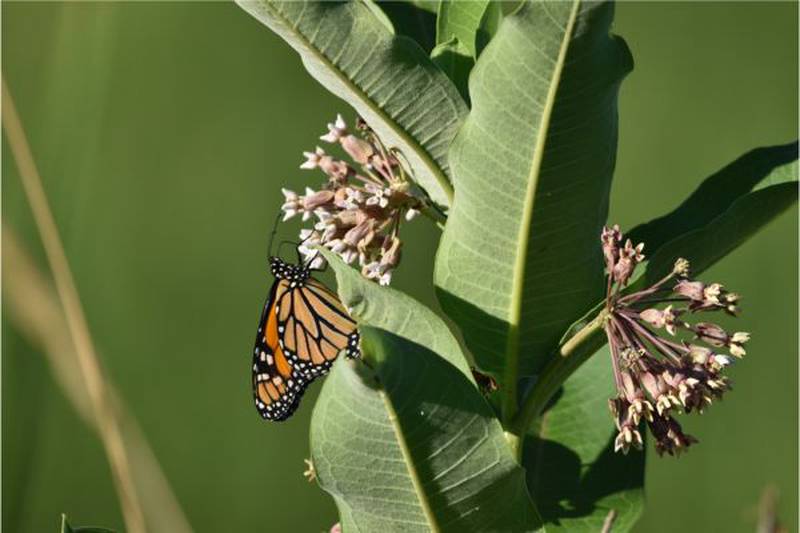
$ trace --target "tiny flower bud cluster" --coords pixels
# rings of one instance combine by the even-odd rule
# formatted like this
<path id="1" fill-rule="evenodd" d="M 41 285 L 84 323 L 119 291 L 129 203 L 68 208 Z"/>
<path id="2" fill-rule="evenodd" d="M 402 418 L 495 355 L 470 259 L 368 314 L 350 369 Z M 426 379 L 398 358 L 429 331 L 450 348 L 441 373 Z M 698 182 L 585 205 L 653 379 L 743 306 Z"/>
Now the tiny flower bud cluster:
<path id="1" fill-rule="evenodd" d="M 744 332 L 729 333 L 718 325 L 710 322 L 689 323 L 686 319 L 700 312 L 722 311 L 735 316 L 738 312 L 738 296 L 717 283 L 707 284 L 689 278 L 689 262 L 683 258 L 677 260 L 671 273 L 650 287 L 623 296 L 620 291 L 628 284 L 637 265 L 644 260 L 643 244 L 634 245 L 630 239 L 624 240 L 618 226 L 603 229 L 601 240 L 608 278 L 606 302 L 607 319 L 604 326 L 610 347 L 617 397 L 608 401 L 618 432 L 615 442 L 615 451 L 626 453 L 632 447 L 641 449 L 643 441 L 640 431 L 640 422 L 645 422 L 655 439 L 657 453 L 678 454 L 698 440 L 684 433 L 674 414 L 701 412 L 731 388 L 729 381 L 722 373 L 723 369 L 745 354 L 744 345 L 749 341 L 750 335 Z M 680 332 L 689 339 L 676 337 Z M 717 352 L 726 349 L 729 355 Z"/>
<path id="2" fill-rule="evenodd" d="M 354 163 L 338 159 L 318 147 L 312 152 L 304 152 L 305 161 L 300 165 L 300 169 L 320 169 L 327 177 L 327 181 L 319 192 L 307 187 L 303 195 L 284 188 L 283 221 L 300 214 L 304 222 L 315 217 L 314 227 L 300 231 L 301 246 L 299 250 L 313 268 L 321 268 L 325 261 L 316 251 L 315 246 L 323 246 L 338 254 L 348 265 L 358 261 L 363 276 L 388 286 L 394 270 L 400 261 L 402 243 L 399 237 L 399 229 L 403 221 L 411 221 L 427 204 L 424 195 L 413 186 L 399 151 L 386 147 L 376 134 L 362 119 L 358 118 L 354 134 L 339 114 L 334 122 L 328 124 L 328 132 L 319 138 L 325 142 L 339 145 Z"/>

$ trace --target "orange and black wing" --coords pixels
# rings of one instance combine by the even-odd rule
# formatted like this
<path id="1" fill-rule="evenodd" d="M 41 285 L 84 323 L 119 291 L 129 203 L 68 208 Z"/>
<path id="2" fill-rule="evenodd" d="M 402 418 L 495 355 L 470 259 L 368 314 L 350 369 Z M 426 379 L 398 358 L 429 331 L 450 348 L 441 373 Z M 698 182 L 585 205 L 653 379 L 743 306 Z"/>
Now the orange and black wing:
<path id="1" fill-rule="evenodd" d="M 278 291 L 275 309 L 279 334 L 280 346 L 288 361 L 309 381 L 327 373 L 339 353 L 344 350 L 348 357 L 359 357 L 359 336 L 355 323 L 337 296 L 318 281 L 309 278 L 302 283 L 285 291 Z"/>
<path id="2" fill-rule="evenodd" d="M 296 409 L 303 394 L 310 381 L 291 364 L 283 350 L 280 338 L 276 305 L 290 290 L 288 281 L 281 279 L 274 283 L 260 320 L 254 349 L 252 371 L 252 382 L 255 405 L 260 415 L 266 420 L 281 421 L 290 417 Z"/>

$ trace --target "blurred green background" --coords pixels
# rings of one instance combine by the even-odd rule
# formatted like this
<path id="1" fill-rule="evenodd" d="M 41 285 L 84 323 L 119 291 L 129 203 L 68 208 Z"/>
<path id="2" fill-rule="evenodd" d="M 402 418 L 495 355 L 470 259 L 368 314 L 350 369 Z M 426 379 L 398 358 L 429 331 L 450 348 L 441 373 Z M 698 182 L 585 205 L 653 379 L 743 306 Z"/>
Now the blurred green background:
<path id="1" fill-rule="evenodd" d="M 2 3 L 2 71 L 15 97 L 59 225 L 94 336 L 106 366 L 144 431 L 196 531 L 325 531 L 338 519 L 331 498 L 303 478 L 309 416 L 320 385 L 316 385 L 289 423 L 263 424 L 251 404 L 249 366 L 254 330 L 271 279 L 266 268 L 266 240 L 280 202 L 280 186 L 298 189 L 321 182 L 319 175 L 298 170 L 302 150 L 312 148 L 337 110 L 352 118 L 354 113 L 311 79 L 290 47 L 231 3 Z M 786 142 L 796 137 L 798 109 L 797 3 L 619 3 L 615 28 L 631 47 L 637 65 L 621 89 L 619 158 L 612 199 L 612 219 L 627 227 L 664 213 L 687 195 L 701 179 L 753 147 Z M 779 516 L 790 531 L 797 531 L 798 414 L 797 213 L 796 206 L 703 277 L 725 283 L 746 297 L 740 325 L 754 333 L 747 360 L 732 370 L 736 390 L 705 416 L 686 419 L 686 428 L 703 442 L 680 460 L 650 458 L 647 474 L 648 506 L 638 531 L 754 531 L 760 494 L 769 485 L 780 492 Z M 42 357 L 4 320 L 2 334 L 2 527 L 9 532 L 55 532 L 62 511 L 76 523 L 103 525 L 121 530 L 123 525 L 102 447 L 65 400 Z M 408 226 L 406 257 L 395 286 L 431 303 L 431 259 L 438 235 L 434 227 L 422 220 Z M 4 221 L 15 228 L 44 267 L 43 256 L 4 137 L 2 206 Z M 280 230 L 288 239 L 298 227 L 286 224 Z"/>

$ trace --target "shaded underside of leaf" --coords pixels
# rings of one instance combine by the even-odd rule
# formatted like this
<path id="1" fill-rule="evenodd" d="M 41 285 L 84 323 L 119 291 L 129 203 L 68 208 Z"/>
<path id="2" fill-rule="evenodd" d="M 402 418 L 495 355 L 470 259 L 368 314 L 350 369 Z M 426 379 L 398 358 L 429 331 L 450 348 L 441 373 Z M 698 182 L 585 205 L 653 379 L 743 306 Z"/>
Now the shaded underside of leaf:
<path id="1" fill-rule="evenodd" d="M 320 485 L 335 497 L 345 531 L 530 531 L 539 528 L 539 519 L 527 494 L 523 470 L 515 461 L 505 440 L 502 429 L 484 400 L 469 380 L 449 363 L 424 347 L 382 330 L 361 326 L 363 351 L 374 364 L 372 370 L 362 363 L 343 360 L 337 362 L 325 383 L 313 414 L 311 432 L 312 457 Z"/>
<path id="2" fill-rule="evenodd" d="M 412 5 L 420 9 L 428 12 L 434 15 L 437 13 L 438 7 L 440 0 L 402 0 L 403 3 L 407 3 Z"/>
<path id="3" fill-rule="evenodd" d="M 783 145 L 757 148 L 743 155 L 703 181 L 697 189 L 682 203 L 668 214 L 636 227 L 630 231 L 628 236 L 635 242 L 645 242 L 647 249 L 655 251 L 672 239 L 684 233 L 695 230 L 709 223 L 715 218 L 726 211 L 736 200 L 756 189 L 763 188 L 783 182 L 795 180 L 790 163 L 798 159 L 798 146 L 797 141 Z"/>
<path id="4" fill-rule="evenodd" d="M 441 44 L 447 42 L 454 37 L 458 39 L 465 48 L 466 53 L 473 58 L 477 57 L 476 37 L 486 11 L 491 2 L 487 0 L 477 0 L 468 2 L 454 1 L 444 1 L 440 4 L 437 21 L 436 43 Z"/>
<path id="5" fill-rule="evenodd" d="M 414 40 L 426 53 L 430 53 L 436 43 L 436 9 L 430 10 L 413 2 L 401 1 L 379 1 L 378 5 L 386 14 L 392 22 L 396 34 L 406 36 Z"/>
<path id="6" fill-rule="evenodd" d="M 496 33 L 502 14 L 499 3 L 487 0 L 465 1 L 444 0 L 440 4 L 437 18 L 436 37 L 437 44 L 431 53 L 432 60 L 452 81 L 466 102 L 469 103 L 468 84 L 469 75 L 480 52 Z"/>
<path id="7" fill-rule="evenodd" d="M 452 194 L 446 152 L 466 111 L 466 106 L 451 82 L 430 60 L 422 49 L 408 37 L 393 35 L 390 29 L 363 2 L 275 2 L 267 0 L 239 0 L 239 5 L 281 37 L 299 53 L 308 71 L 326 88 L 349 103 L 378 133 L 388 145 L 398 147 L 408 160 L 417 180 L 435 202 L 444 207 L 449 206 Z"/>
<path id="8" fill-rule="evenodd" d="M 614 426 L 608 410 L 607 400 L 615 395 L 609 354 L 607 347 L 599 351 L 566 381 L 554 406 L 546 412 L 537 433 L 526 441 L 523 463 L 528 473 L 528 483 L 548 531 L 562 531 L 596 532 L 601 530 L 604 521 L 610 513 L 615 513 L 613 532 L 621 532 L 629 530 L 641 514 L 643 507 L 644 453 L 632 451 L 627 456 L 613 452 Z"/>
<path id="9" fill-rule="evenodd" d="M 469 102 L 469 96 L 467 87 L 469 74 L 474 64 L 474 60 L 469 54 L 467 50 L 455 36 L 448 41 L 438 44 L 431 53 L 431 59 L 451 80 L 465 101 Z"/>
<path id="10" fill-rule="evenodd" d="M 739 246 L 787 209 L 798 201 L 798 182 L 797 144 L 756 150 L 747 154 L 718 173 L 707 179 L 691 197 L 671 214 L 631 232 L 638 238 L 648 239 L 652 234 L 656 243 L 664 242 L 653 251 L 647 263 L 643 278 L 643 283 L 652 283 L 670 271 L 677 257 L 689 259 L 693 274 L 699 274 Z M 724 203 L 719 202 L 716 209 L 709 207 L 714 217 L 702 216 L 691 217 L 692 224 L 675 220 L 676 231 L 669 238 L 658 233 L 659 225 L 679 216 L 686 206 L 699 201 L 698 197 L 703 198 L 716 195 L 725 197 Z M 722 192 L 727 187 L 734 189 L 733 193 Z M 768 156 L 771 166 L 763 159 Z M 720 176 L 728 178 L 723 181 Z"/>
<path id="11" fill-rule="evenodd" d="M 650 258 L 645 275 L 646 281 L 652 283 L 670 271 L 677 256 L 689 259 L 694 274 L 699 274 L 731 252 L 786 210 L 797 202 L 797 183 L 783 183 L 752 192 L 736 201 L 730 209 L 702 228 L 687 233 L 666 243 Z"/>
<path id="12" fill-rule="evenodd" d="M 611 4 L 582 4 L 578 2 L 530 2 L 504 18 L 497 33 L 478 60 L 470 78 L 471 111 L 451 149 L 456 196 L 437 257 L 435 276 L 441 304 L 462 330 L 468 345 L 482 369 L 498 374 L 531 374 L 541 367 L 568 325 L 602 295 L 603 277 L 598 235 L 607 215 L 609 187 L 614 166 L 617 135 L 617 94 L 620 81 L 633 66 L 630 54 L 623 40 L 608 33 L 614 10 Z"/>

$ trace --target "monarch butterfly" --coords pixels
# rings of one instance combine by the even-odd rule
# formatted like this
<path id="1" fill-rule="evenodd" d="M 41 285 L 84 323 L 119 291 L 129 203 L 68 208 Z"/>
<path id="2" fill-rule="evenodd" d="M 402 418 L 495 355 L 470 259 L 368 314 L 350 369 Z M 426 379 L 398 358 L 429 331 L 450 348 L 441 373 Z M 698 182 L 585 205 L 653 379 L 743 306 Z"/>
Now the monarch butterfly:
<path id="1" fill-rule="evenodd" d="M 289 264 L 276 257 L 270 257 L 270 266 L 275 279 L 260 319 L 253 353 L 252 380 L 254 400 L 259 413 L 265 420 L 284 421 L 292 415 L 306 389 L 313 380 L 327 373 L 335 359 L 343 349 L 350 358 L 360 357 L 359 335 L 354 322 L 337 296 L 321 283 L 312 277 L 310 263 Z"/>

